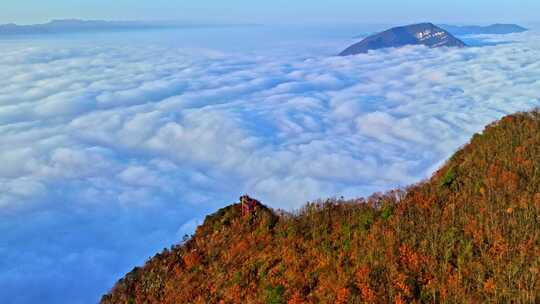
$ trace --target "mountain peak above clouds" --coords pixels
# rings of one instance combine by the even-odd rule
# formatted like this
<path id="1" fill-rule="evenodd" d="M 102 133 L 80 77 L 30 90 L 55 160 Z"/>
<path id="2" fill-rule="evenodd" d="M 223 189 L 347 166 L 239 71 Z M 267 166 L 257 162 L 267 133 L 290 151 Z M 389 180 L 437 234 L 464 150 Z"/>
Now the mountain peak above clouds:
<path id="1" fill-rule="evenodd" d="M 455 37 L 447 31 L 431 23 L 421 23 L 405 26 L 395 27 L 377 34 L 372 35 L 357 43 L 349 47 L 339 54 L 345 56 L 366 53 L 373 50 L 396 47 L 402 47 L 408 45 L 424 45 L 431 48 L 444 47 L 466 47 L 465 43 Z"/>

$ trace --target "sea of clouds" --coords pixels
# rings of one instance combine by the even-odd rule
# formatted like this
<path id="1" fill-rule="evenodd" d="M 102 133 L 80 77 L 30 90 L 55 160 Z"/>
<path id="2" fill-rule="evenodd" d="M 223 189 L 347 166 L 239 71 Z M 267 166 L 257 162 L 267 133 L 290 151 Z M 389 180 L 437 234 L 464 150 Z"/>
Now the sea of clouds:
<path id="1" fill-rule="evenodd" d="M 0 298 L 10 303 L 94 303 L 122 275 L 164 247 L 180 241 L 184 234 L 191 233 L 207 213 L 234 201 L 245 192 L 275 208 L 296 209 L 309 200 L 328 197 L 355 197 L 411 184 L 428 177 L 451 154 L 488 123 L 510 113 L 539 106 L 540 89 L 540 37 L 535 31 L 524 34 L 482 37 L 489 46 L 461 49 L 428 49 L 420 46 L 386 50 L 351 57 L 293 54 L 283 56 L 154 45 L 105 44 L 99 45 L 81 41 L 65 44 L 36 41 L 0 43 L 0 255 Z"/>

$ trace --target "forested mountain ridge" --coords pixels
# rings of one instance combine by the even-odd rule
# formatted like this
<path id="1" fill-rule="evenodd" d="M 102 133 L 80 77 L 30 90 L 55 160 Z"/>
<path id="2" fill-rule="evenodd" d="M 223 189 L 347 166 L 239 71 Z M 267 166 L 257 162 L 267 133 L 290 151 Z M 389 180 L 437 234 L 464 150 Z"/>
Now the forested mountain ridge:
<path id="1" fill-rule="evenodd" d="M 367 199 L 322 201 L 308 204 L 294 214 L 276 212 L 261 205 L 244 215 L 240 204 L 231 205 L 206 218 L 193 237 L 183 244 L 165 250 L 151 259 L 141 268 L 136 268 L 116 284 L 109 294 L 103 296 L 102 303 L 434 303 L 473 303 L 496 302 L 534 303 L 540 300 L 540 111 L 508 116 L 490 125 L 450 158 L 429 180 L 405 189 L 374 195 Z"/>

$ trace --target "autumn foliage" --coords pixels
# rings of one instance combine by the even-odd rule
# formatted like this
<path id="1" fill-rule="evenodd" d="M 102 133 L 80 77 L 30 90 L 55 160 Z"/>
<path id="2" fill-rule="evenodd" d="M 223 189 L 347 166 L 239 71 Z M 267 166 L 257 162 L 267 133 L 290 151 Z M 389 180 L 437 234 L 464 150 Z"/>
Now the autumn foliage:
<path id="1" fill-rule="evenodd" d="M 102 303 L 535 303 L 540 302 L 540 112 L 514 114 L 490 125 L 460 150 L 429 180 L 410 188 L 350 201 L 332 200 L 309 203 L 293 214 L 263 208 L 260 212 L 242 216 L 239 204 L 227 207 L 208 217 L 192 238 L 185 243 L 168 249 L 151 259 L 141 268 L 136 268 L 116 284 L 110 293 L 103 297 Z"/>

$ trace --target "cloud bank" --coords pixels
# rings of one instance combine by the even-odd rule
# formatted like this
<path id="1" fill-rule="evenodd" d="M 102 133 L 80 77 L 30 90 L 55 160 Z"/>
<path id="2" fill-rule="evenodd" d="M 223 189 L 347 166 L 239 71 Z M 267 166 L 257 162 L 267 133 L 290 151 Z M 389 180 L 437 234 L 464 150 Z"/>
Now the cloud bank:
<path id="1" fill-rule="evenodd" d="M 1 45 L 0 70 L 0 213 L 0 296 L 18 304 L 34 301 L 57 303 L 94 303 L 121 275 L 160 249 L 180 240 L 183 234 L 190 233 L 206 213 L 233 201 L 245 192 L 276 208 L 296 209 L 309 200 L 334 196 L 355 197 L 406 185 L 427 177 L 452 153 L 488 123 L 504 115 L 537 106 L 540 93 L 540 37 L 535 33 L 512 35 L 513 43 L 497 44 L 503 38 L 490 35 L 494 46 L 458 50 L 415 47 L 385 50 L 352 57 L 272 57 L 155 46 L 93 46 L 83 42 L 65 47 L 40 43 Z"/>

